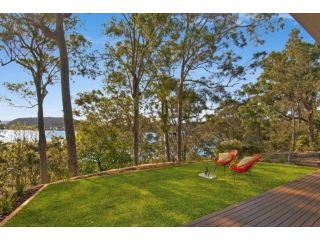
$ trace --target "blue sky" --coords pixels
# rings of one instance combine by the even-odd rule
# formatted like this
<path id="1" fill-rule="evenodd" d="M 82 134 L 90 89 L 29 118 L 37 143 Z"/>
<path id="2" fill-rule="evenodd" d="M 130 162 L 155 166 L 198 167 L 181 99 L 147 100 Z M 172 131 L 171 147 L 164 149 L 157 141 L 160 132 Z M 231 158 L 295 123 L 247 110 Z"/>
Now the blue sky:
<path id="1" fill-rule="evenodd" d="M 288 14 L 281 14 L 285 19 L 285 30 L 274 32 L 264 36 L 266 43 L 258 48 L 252 45 L 250 45 L 240 52 L 244 60 L 248 59 L 249 60 L 254 52 L 264 50 L 268 52 L 282 50 L 292 28 L 296 28 L 300 29 L 304 40 L 312 42 L 314 41 L 304 29 Z M 116 16 L 116 14 L 76 14 L 80 17 L 81 24 L 78 30 L 82 34 L 93 43 L 93 48 L 103 51 L 104 43 L 110 39 L 103 35 L 103 24 L 107 23 L 112 16 Z M 13 64 L 4 67 L 0 67 L 0 96 L 9 96 L 13 98 L 17 104 L 22 105 L 23 103 L 20 99 L 9 94 L 3 86 L 2 83 L 5 81 L 13 81 L 18 82 L 20 81 L 31 80 L 30 76 L 18 66 Z M 45 116 L 60 117 L 62 116 L 62 108 L 60 88 L 59 84 L 49 87 L 49 93 L 45 100 L 44 112 Z M 22 108 L 18 108 L 10 106 L 6 103 L 0 101 L 0 120 L 5 121 L 14 119 L 20 117 L 36 117 L 37 113 L 37 109 Z M 101 79 L 92 80 L 80 77 L 74 77 L 71 86 L 71 93 L 72 99 L 76 99 L 77 93 L 94 89 L 98 89 L 102 84 Z M 254 81 L 256 76 L 252 76 L 249 81 Z"/>

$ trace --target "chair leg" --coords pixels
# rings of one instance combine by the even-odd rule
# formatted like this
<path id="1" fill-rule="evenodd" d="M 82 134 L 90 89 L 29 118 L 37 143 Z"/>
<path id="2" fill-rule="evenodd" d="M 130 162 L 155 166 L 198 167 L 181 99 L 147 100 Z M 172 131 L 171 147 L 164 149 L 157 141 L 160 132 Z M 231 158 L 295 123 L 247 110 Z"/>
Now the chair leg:
<path id="1" fill-rule="evenodd" d="M 223 168 L 224 166 L 224 174 L 225 176 L 226 167 L 224 164 Z"/>
<path id="2" fill-rule="evenodd" d="M 253 183 L 255 183 L 253 176 L 250 170 L 248 171 L 250 176 Z"/>
<path id="3" fill-rule="evenodd" d="M 232 173 L 233 175 L 234 185 L 235 183 L 235 178 L 236 172 L 233 171 Z"/>

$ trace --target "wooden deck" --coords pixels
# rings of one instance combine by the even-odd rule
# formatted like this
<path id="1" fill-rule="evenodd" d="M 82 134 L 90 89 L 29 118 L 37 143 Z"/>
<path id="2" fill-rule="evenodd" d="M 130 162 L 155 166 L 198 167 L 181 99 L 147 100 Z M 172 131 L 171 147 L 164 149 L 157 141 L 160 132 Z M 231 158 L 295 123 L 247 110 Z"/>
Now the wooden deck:
<path id="1" fill-rule="evenodd" d="M 205 216 L 194 221 L 186 226 L 199 227 L 225 227 L 230 226 L 234 227 L 239 226 L 245 226 L 250 227 L 254 226 L 259 227 L 273 227 L 277 226 L 282 227 L 296 227 L 300 226 L 305 227 L 320 227 L 320 173 L 318 170 L 317 172 L 277 188 L 271 190 L 261 195 L 251 198 L 240 203 L 229 207 L 220 211 Z"/>

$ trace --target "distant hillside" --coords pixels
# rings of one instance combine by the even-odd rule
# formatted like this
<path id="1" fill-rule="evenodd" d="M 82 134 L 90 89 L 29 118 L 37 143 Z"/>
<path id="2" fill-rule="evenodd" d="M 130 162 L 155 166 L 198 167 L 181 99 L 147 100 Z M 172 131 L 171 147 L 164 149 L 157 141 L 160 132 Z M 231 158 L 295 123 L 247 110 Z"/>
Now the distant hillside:
<path id="1" fill-rule="evenodd" d="M 52 130 L 63 130 L 64 128 L 64 123 L 63 118 L 55 117 L 45 117 L 44 119 L 45 125 L 45 129 Z M 20 124 L 24 124 L 24 125 L 37 127 L 38 123 L 37 122 L 37 118 L 17 118 L 7 123 L 7 127 L 9 128 L 14 125 Z"/>

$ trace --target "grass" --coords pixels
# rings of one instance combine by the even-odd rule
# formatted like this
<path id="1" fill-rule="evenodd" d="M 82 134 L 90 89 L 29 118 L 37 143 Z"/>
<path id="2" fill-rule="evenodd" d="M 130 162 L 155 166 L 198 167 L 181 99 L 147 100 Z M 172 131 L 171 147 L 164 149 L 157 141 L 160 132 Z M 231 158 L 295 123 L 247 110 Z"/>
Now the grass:
<path id="1" fill-rule="evenodd" d="M 255 178 L 256 184 L 252 183 L 250 177 L 245 175 L 237 175 L 235 185 L 231 173 L 227 170 L 224 176 L 222 167 L 217 169 L 218 180 L 212 181 L 197 176 L 207 165 L 213 170 L 212 163 L 205 162 L 160 169 L 93 178 L 51 185 L 46 188 L 13 218 L 5 226 L 180 226 L 209 213 L 219 210 L 253 196 L 313 172 L 314 168 L 290 165 L 265 163 L 260 163 L 255 166 L 252 172 Z"/>

